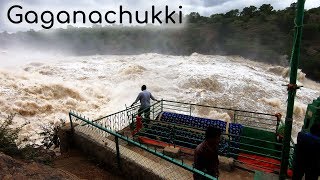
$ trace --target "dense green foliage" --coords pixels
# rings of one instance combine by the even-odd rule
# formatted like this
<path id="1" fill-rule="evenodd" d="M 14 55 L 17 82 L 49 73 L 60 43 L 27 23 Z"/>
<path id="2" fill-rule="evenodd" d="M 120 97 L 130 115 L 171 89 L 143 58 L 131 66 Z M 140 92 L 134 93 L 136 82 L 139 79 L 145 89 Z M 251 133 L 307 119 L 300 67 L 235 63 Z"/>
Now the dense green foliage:
<path id="1" fill-rule="evenodd" d="M 59 141 L 57 135 L 57 127 L 53 127 L 51 124 L 41 126 L 43 131 L 39 134 L 43 139 L 42 142 L 42 146 L 39 146 L 26 137 L 26 138 L 22 140 L 18 138 L 21 131 L 23 127 L 30 123 L 27 122 L 15 128 L 16 122 L 13 121 L 15 114 L 11 114 L 5 117 L 0 116 L 0 152 L 12 156 L 21 158 L 25 160 L 30 160 L 42 163 L 49 164 L 52 162 L 54 152 L 48 150 L 51 146 L 55 145 L 55 147 L 59 147 Z M 23 143 L 25 143 L 25 146 L 19 146 Z"/>
<path id="2" fill-rule="evenodd" d="M 241 11 L 237 9 L 228 12 L 224 14 L 214 14 L 208 17 L 195 13 L 191 13 L 185 17 L 189 20 L 185 28 L 179 29 L 158 27 L 151 25 L 146 25 L 146 27 L 134 27 L 120 28 L 117 26 L 112 26 L 89 28 L 74 28 L 70 26 L 68 29 L 64 29 L 36 32 L 31 30 L 27 32 L 20 32 L 13 34 L 2 33 L 0 36 L 1 46 L 9 46 L 17 42 L 30 46 L 34 46 L 44 50 L 53 49 L 64 51 L 72 52 L 78 55 L 103 54 L 134 54 L 154 52 L 159 53 L 179 55 L 188 55 L 194 52 L 205 54 L 236 55 L 240 55 L 249 58 L 270 63 L 283 65 L 288 63 L 285 57 L 290 58 L 294 31 L 295 3 L 283 10 L 274 11 L 272 6 L 267 3 L 258 8 L 253 6 L 245 8 Z M 320 7 L 305 11 L 303 42 L 302 44 L 300 66 L 309 78 L 320 81 Z"/>
<path id="3" fill-rule="evenodd" d="M 12 128 L 14 115 L 9 115 L 8 117 L 3 120 L 1 118 L 0 125 L 0 152 L 3 152 L 10 155 L 15 154 L 17 154 L 19 151 L 16 142 L 18 138 L 18 134 L 21 129 L 22 128 Z"/>

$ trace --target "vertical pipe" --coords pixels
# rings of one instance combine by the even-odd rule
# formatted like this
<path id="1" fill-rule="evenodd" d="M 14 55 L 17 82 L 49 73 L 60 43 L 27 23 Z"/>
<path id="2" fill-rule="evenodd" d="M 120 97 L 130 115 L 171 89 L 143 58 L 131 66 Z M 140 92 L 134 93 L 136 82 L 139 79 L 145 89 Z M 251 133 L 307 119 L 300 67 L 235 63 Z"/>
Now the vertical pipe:
<path id="1" fill-rule="evenodd" d="M 283 143 L 282 154 L 280 174 L 280 179 L 286 179 L 287 172 L 289 160 L 290 144 L 291 134 L 292 128 L 294 101 L 296 93 L 296 85 L 298 65 L 300 56 L 300 50 L 302 35 L 302 30 L 304 11 L 304 6 L 305 0 L 298 0 L 297 7 L 297 9 L 295 21 L 295 32 L 293 48 L 292 53 L 291 60 L 290 65 L 291 63 L 290 78 L 290 83 L 288 86 L 288 93 L 287 112 L 285 122 L 285 131 Z"/>
<path id="2" fill-rule="evenodd" d="M 275 115 L 277 119 L 276 130 L 276 134 L 278 134 L 278 130 L 280 123 L 282 115 L 279 113 L 278 113 Z"/>
<path id="3" fill-rule="evenodd" d="M 120 158 L 119 143 L 118 136 L 115 136 L 116 149 L 117 157 L 118 168 L 121 169 Z"/>
<path id="4" fill-rule="evenodd" d="M 134 115 L 132 113 L 131 118 L 130 129 L 133 130 L 134 130 Z"/>
<path id="5" fill-rule="evenodd" d="M 155 103 L 152 107 L 153 114 L 152 118 L 153 116 L 153 120 L 155 120 L 154 113 L 154 109 Z"/>
<path id="6" fill-rule="evenodd" d="M 69 116 L 71 129 L 73 131 L 74 128 L 73 125 L 71 112 L 69 112 Z"/>
<path id="7" fill-rule="evenodd" d="M 175 133 L 177 132 L 175 132 L 176 126 L 174 124 L 173 135 L 173 139 L 174 149 L 176 146 L 176 142 L 175 144 L 176 141 L 176 137 L 175 139 L 176 135 Z"/>
<path id="8" fill-rule="evenodd" d="M 161 99 L 161 112 L 163 112 L 163 99 Z"/>

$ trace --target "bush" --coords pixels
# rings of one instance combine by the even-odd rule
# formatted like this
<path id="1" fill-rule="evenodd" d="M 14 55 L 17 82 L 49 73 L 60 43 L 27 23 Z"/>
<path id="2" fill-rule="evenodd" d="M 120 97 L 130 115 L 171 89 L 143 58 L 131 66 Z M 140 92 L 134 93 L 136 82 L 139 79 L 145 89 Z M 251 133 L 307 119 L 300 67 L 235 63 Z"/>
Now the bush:
<path id="1" fill-rule="evenodd" d="M 17 144 L 18 135 L 22 127 L 14 128 L 12 127 L 15 114 L 10 114 L 4 119 L 0 126 L 0 151 L 4 152 L 6 154 L 10 155 L 19 154 L 20 152 L 18 147 Z"/>
<path id="2" fill-rule="evenodd" d="M 47 149 L 51 148 L 53 145 L 55 149 L 56 148 L 60 146 L 60 141 L 58 137 L 58 132 L 60 127 L 59 125 L 50 124 L 46 125 L 42 125 L 41 128 L 44 131 L 39 134 L 43 137 L 42 145 Z M 63 121 L 61 121 L 60 124 L 63 124 Z"/>
<path id="3" fill-rule="evenodd" d="M 32 144 L 28 144 L 23 147 L 19 147 L 21 143 L 29 141 L 29 139 L 24 139 L 23 142 L 19 142 L 18 139 L 19 134 L 22 128 L 29 123 L 25 123 L 18 127 L 13 127 L 14 122 L 13 121 L 15 114 L 11 114 L 2 119 L 4 120 L 0 119 L 0 151 L 10 156 L 18 157 L 27 160 L 31 160 L 42 163 L 49 164 L 52 162 L 55 153 L 48 149 L 54 145 L 55 148 L 59 146 L 59 140 L 57 134 L 59 126 L 55 126 L 52 124 L 42 126 L 43 133 L 41 131 L 40 135 L 43 139 L 42 144 L 44 145 L 40 146 Z"/>

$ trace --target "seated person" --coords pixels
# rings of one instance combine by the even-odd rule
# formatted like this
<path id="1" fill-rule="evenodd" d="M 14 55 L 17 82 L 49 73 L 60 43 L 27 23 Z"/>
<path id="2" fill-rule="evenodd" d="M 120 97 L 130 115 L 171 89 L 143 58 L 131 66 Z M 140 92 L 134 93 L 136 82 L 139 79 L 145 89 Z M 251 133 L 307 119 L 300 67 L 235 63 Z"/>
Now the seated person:
<path id="1" fill-rule="evenodd" d="M 215 177 L 218 177 L 219 173 L 218 168 L 219 163 L 218 156 L 218 148 L 221 134 L 220 130 L 214 127 L 208 127 L 205 133 L 205 140 L 200 144 L 199 144 L 195 150 L 194 155 L 194 168 L 197 168 L 196 169 L 204 172 Z M 194 174 L 194 178 L 195 180 L 206 179 L 197 174 Z"/>
<path id="2" fill-rule="evenodd" d="M 297 139 L 297 143 L 295 147 L 295 156 L 293 164 L 293 175 L 292 179 L 295 180 L 301 180 L 304 174 L 306 180 L 317 180 L 319 175 L 320 175 L 320 124 L 314 124 L 311 128 L 309 133 L 299 132 Z"/>

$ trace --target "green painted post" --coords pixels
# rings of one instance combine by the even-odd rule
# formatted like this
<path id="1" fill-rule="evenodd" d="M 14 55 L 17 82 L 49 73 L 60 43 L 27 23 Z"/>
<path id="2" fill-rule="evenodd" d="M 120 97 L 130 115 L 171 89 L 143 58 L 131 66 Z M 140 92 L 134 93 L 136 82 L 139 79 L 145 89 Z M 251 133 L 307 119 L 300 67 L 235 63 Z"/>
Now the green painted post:
<path id="1" fill-rule="evenodd" d="M 151 107 L 153 108 L 152 112 L 153 110 L 153 120 L 155 120 L 154 112 L 154 108 L 155 104 Z"/>
<path id="2" fill-rule="evenodd" d="M 132 113 L 131 118 L 130 129 L 133 130 L 134 130 L 135 126 L 134 128 L 134 115 Z"/>
<path id="3" fill-rule="evenodd" d="M 72 120 L 71 111 L 69 113 L 70 125 L 73 132 L 74 129 Z"/>
<path id="4" fill-rule="evenodd" d="M 176 136 L 175 134 L 177 133 L 175 132 L 176 126 L 174 124 L 173 133 L 173 139 L 174 149 L 176 146 L 176 142 L 175 144 Z"/>
<path id="5" fill-rule="evenodd" d="M 163 112 L 163 99 L 161 99 L 161 112 Z"/>
<path id="6" fill-rule="evenodd" d="M 117 161 L 119 169 L 121 170 L 120 158 L 119 143 L 118 138 L 119 137 L 115 136 L 116 150 L 117 155 L 116 153 L 117 157 Z"/>
<path id="7" fill-rule="evenodd" d="M 228 136 L 228 140 L 229 144 L 227 150 L 227 157 L 231 157 L 230 150 L 231 140 L 229 132 L 227 135 Z"/>
<path id="8" fill-rule="evenodd" d="M 297 78 L 297 74 L 298 66 L 300 55 L 300 49 L 302 33 L 302 29 L 304 12 L 304 8 L 305 0 L 298 0 L 297 7 L 296 17 L 295 22 L 295 32 L 294 41 L 291 59 L 290 82 L 288 86 L 288 93 L 287 112 L 285 122 L 285 129 L 282 152 L 281 166 L 280 171 L 280 175 L 279 177 L 281 180 L 286 179 L 287 172 L 289 160 L 290 144 L 291 135 L 292 127 L 294 102 L 297 88 L 296 82 Z"/>

